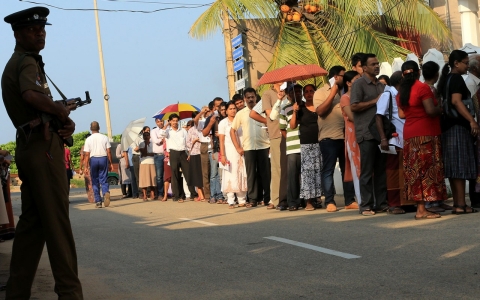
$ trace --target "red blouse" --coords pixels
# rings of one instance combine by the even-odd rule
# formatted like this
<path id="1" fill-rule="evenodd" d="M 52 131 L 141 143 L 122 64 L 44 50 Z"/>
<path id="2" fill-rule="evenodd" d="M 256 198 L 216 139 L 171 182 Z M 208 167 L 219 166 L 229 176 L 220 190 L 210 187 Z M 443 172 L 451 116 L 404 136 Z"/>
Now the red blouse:
<path id="1" fill-rule="evenodd" d="M 423 105 L 423 101 L 431 98 L 436 106 L 438 102 L 434 96 L 429 86 L 416 80 L 411 89 L 409 102 L 409 106 L 402 106 L 400 102 L 400 93 L 397 97 L 397 105 L 404 111 L 406 120 L 404 127 L 404 140 L 415 137 L 422 136 L 437 136 L 441 134 L 440 121 L 440 116 L 432 117 L 428 116 Z"/>

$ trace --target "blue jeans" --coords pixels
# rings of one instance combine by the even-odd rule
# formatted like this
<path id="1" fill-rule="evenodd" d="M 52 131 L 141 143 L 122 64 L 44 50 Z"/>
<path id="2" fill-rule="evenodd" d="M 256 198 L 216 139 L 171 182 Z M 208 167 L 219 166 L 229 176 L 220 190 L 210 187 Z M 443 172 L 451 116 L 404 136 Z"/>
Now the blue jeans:
<path id="1" fill-rule="evenodd" d="M 340 165 L 345 201 L 345 205 L 351 205 L 355 200 L 354 196 L 355 192 L 353 182 L 346 182 L 343 180 L 344 176 L 345 162 L 345 144 L 344 139 L 339 139 L 335 140 L 331 139 L 324 139 L 319 142 L 323 160 L 323 166 L 321 171 L 322 185 L 325 197 L 325 203 L 326 205 L 331 203 L 336 205 L 334 200 L 335 192 L 334 182 L 333 177 L 336 163 L 338 157 L 339 167 Z"/>
<path id="2" fill-rule="evenodd" d="M 210 168 L 211 172 L 210 173 L 210 196 L 211 198 L 215 198 L 217 200 L 221 199 L 224 200 L 224 197 L 222 193 L 218 170 L 218 161 L 213 158 L 213 153 L 209 151 Z"/>
<path id="3" fill-rule="evenodd" d="M 163 154 L 161 155 L 155 155 L 154 157 L 154 161 L 156 173 L 157 191 L 157 197 L 163 197 L 164 193 L 164 156 Z"/>
<path id="4" fill-rule="evenodd" d="M 108 162 L 107 157 L 91 157 L 90 160 L 90 171 L 93 191 L 94 197 L 96 203 L 102 202 L 102 198 L 100 192 L 99 185 L 101 185 L 102 193 L 104 196 L 109 190 L 109 185 L 107 181 L 108 171 Z"/>

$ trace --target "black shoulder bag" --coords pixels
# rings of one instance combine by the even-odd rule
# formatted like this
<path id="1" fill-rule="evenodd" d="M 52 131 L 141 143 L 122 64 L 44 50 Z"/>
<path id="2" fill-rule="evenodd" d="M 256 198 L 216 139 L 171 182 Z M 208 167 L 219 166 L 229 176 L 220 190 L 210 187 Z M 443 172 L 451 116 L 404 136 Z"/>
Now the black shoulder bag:
<path id="1" fill-rule="evenodd" d="M 392 123 L 393 111 L 393 105 L 392 94 L 390 91 L 389 104 L 389 111 L 388 109 L 389 114 L 388 118 L 385 116 L 381 115 L 385 136 L 389 141 L 392 137 L 392 134 L 396 132 L 396 128 L 394 124 Z M 375 114 L 368 127 L 370 132 L 375 139 L 379 142 L 381 142 L 381 137 L 376 125 L 376 117 L 377 115 Z"/>
<path id="2" fill-rule="evenodd" d="M 444 100 L 443 98 L 442 105 L 443 110 L 445 116 L 450 119 L 465 119 L 460 115 L 451 102 L 451 96 L 449 93 L 449 85 L 451 77 L 452 76 L 450 76 L 447 81 L 446 86 L 446 96 Z M 472 98 L 470 96 L 470 98 L 462 100 L 462 102 L 465 106 L 472 117 L 475 117 L 475 110 Z"/>

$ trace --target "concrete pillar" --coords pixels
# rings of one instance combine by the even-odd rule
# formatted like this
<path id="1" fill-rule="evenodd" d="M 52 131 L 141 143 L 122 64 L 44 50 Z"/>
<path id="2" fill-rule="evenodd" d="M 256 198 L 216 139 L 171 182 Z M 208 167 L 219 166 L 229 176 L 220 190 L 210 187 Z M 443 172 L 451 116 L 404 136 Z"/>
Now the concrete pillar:
<path id="1" fill-rule="evenodd" d="M 470 43 L 474 45 L 479 45 L 479 33 L 478 6 L 478 0 L 458 0 L 458 7 L 460 14 L 461 21 L 462 39 L 462 44 Z"/>

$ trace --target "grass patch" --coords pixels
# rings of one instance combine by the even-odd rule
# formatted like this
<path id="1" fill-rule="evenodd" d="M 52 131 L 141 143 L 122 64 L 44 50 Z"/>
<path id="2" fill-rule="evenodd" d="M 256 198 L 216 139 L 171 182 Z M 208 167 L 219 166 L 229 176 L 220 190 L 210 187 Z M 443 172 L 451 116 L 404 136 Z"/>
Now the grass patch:
<path id="1" fill-rule="evenodd" d="M 82 179 L 75 179 L 75 178 L 70 180 L 71 188 L 80 188 L 85 187 L 85 181 Z"/>

